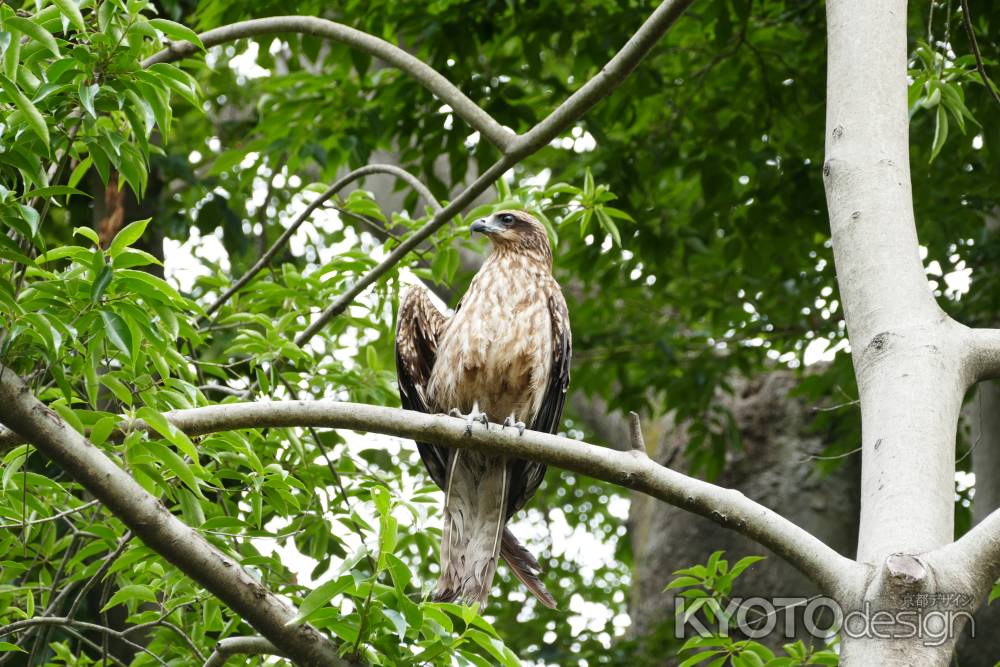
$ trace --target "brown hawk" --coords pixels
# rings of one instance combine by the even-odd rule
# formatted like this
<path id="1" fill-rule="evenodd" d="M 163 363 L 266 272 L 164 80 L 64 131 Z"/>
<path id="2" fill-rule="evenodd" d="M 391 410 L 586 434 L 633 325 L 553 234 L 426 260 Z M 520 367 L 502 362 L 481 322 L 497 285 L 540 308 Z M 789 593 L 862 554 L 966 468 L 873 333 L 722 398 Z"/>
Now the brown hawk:
<path id="1" fill-rule="evenodd" d="M 524 211 L 501 211 L 474 223 L 469 230 L 489 236 L 493 250 L 474 278 L 451 319 L 438 311 L 423 288 L 410 288 L 401 301 L 396 339 L 396 361 L 402 407 L 432 413 L 468 414 L 470 433 L 473 421 L 503 420 L 503 426 L 554 433 L 559 427 L 569 380 L 571 336 L 566 302 L 552 274 L 552 254 L 544 226 Z M 556 603 L 539 579 L 540 565 L 506 527 L 506 523 L 536 491 L 544 476 L 546 466 L 525 460 L 417 442 L 419 453 L 432 479 L 445 493 L 440 577 L 434 599 L 441 601 L 461 601 L 485 605 L 500 555 L 540 602 L 554 608 Z"/>

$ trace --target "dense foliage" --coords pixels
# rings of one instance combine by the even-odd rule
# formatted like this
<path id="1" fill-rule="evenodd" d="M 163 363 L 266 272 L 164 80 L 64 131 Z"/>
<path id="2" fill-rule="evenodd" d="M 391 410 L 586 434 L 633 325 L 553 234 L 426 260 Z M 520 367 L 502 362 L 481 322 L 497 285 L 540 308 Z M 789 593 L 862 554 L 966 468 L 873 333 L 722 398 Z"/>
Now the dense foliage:
<path id="1" fill-rule="evenodd" d="M 299 602 L 302 617 L 377 664 L 635 664 L 625 631 L 630 554 L 625 523 L 627 497 L 620 489 L 555 470 L 515 529 L 541 557 L 561 611 L 538 606 L 501 567 L 499 591 L 485 613 L 426 601 L 436 566 L 440 496 L 424 474 L 411 445 L 373 436 L 297 429 L 233 432 L 191 440 L 161 417 L 168 410 L 239 400 L 246 389 L 258 398 L 326 397 L 397 406 L 391 346 L 400 285 L 422 278 L 453 304 L 472 275 L 461 259 L 484 249 L 466 237 L 464 220 L 515 201 L 545 216 L 575 327 L 572 391 L 599 396 L 612 408 L 692 418 L 689 462 L 701 475 L 717 475 L 740 438 L 715 398 L 736 374 L 752 375 L 780 364 L 801 367 L 807 352 L 845 346 L 821 178 L 824 111 L 823 9 L 821 3 L 737 0 L 697 4 L 627 81 L 571 131 L 504 176 L 488 203 L 457 218 L 303 347 L 292 342 L 316 314 L 430 216 L 425 203 L 403 186 L 342 193 L 308 222 L 268 269 L 209 317 L 204 312 L 319 191 L 348 169 L 391 159 L 412 170 L 443 201 L 499 155 L 412 79 L 342 45 L 296 34 L 234 42 L 175 64 L 140 65 L 169 40 L 197 40 L 194 31 L 277 12 L 322 15 L 398 43 L 441 72 L 502 123 L 520 132 L 532 126 L 600 68 L 651 12 L 649 1 L 511 2 L 349 0 L 334 10 L 319 0 L 37 0 L 0 3 L 0 358 L 64 419 L 121 462 L 140 483 L 273 590 Z M 136 539 L 59 469 L 25 445 L 4 452 L 0 496 L 0 626 L 37 615 L 68 615 L 135 634 L 109 636 L 64 625 L 0 637 L 0 663 L 95 665 L 105 649 L 130 664 L 189 664 L 223 638 L 253 630 Z M 913 10 L 912 130 L 915 206 L 930 275 L 950 312 L 971 325 L 993 321 L 1000 308 L 995 265 L 1000 243 L 982 222 L 997 207 L 998 108 L 981 84 L 955 1 Z M 842 403 L 856 394 L 846 356 L 800 386 L 809 401 Z M 818 417 L 815 427 L 837 432 L 835 452 L 854 449 L 856 418 L 850 408 Z M 983 7 L 973 23 L 991 69 L 998 10 Z M 157 432 L 108 440 L 121 416 L 145 419 Z M 595 441 L 585 415 L 569 412 L 565 432 Z M 808 664 L 814 655 L 793 645 L 778 664 Z M 965 271 L 973 277 L 967 296 L 944 276 Z"/>

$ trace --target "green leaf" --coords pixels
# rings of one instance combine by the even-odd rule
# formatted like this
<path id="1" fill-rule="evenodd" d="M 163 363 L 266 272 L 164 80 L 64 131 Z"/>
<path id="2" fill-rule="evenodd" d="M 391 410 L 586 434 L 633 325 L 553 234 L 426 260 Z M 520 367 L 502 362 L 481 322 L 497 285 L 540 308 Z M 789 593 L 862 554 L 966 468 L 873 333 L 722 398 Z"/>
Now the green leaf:
<path id="1" fill-rule="evenodd" d="M 16 79 L 18 69 L 20 62 L 20 54 L 21 46 L 20 35 L 16 32 L 8 33 L 10 37 L 9 45 L 5 50 L 3 54 L 3 72 L 8 79 Z"/>
<path id="2" fill-rule="evenodd" d="M 88 227 L 75 227 L 72 234 L 83 236 L 92 242 L 96 246 L 100 246 L 100 241 L 96 231 Z"/>
<path id="3" fill-rule="evenodd" d="M 97 276 L 92 283 L 90 297 L 92 303 L 98 303 L 112 279 L 113 275 L 113 267 L 109 264 L 104 264 Z"/>
<path id="4" fill-rule="evenodd" d="M 35 197 L 50 197 L 68 195 L 81 195 L 90 197 L 90 195 L 73 187 L 62 185 L 55 185 L 34 189 L 27 192 L 22 196 L 22 200 L 28 200 Z"/>
<path id="5" fill-rule="evenodd" d="M 152 26 L 166 35 L 169 39 L 180 41 L 187 41 L 193 43 L 204 51 L 204 46 L 201 40 L 195 32 L 189 28 L 173 21 L 160 18 L 155 18 L 148 21 Z"/>
<path id="6" fill-rule="evenodd" d="M 203 498 L 198 481 L 193 472 L 193 466 L 190 465 L 173 450 L 158 442 L 148 441 L 143 444 L 156 458 L 160 462 L 194 493 Z"/>
<path id="7" fill-rule="evenodd" d="M 9 78 L 2 76 L 0 80 L 0 86 L 13 103 L 25 116 L 31 129 L 43 141 L 47 153 L 50 143 L 50 137 L 48 128 L 44 118 L 34 105 L 17 87 Z"/>
<path id="8" fill-rule="evenodd" d="M 382 613 L 386 619 L 388 619 L 395 629 L 396 633 L 400 640 L 404 639 L 408 625 L 407 621 L 398 611 L 391 609 L 383 608 Z"/>
<path id="9" fill-rule="evenodd" d="M 61 56 L 54 36 L 46 30 L 39 24 L 24 18 L 16 16 L 13 16 L 6 19 L 5 23 L 7 27 L 12 27 L 30 37 L 44 46 L 53 55 L 57 58 Z"/>
<path id="10" fill-rule="evenodd" d="M 765 559 L 765 556 L 748 556 L 741 559 L 734 565 L 730 571 L 729 576 L 734 579 L 746 569 L 746 568 L 755 563 Z"/>
<path id="11" fill-rule="evenodd" d="M 133 398 L 132 393 L 125 383 L 113 375 L 105 374 L 99 378 L 100 383 L 107 387 L 112 392 L 116 398 L 124 404 L 131 406 L 133 402 Z"/>
<path id="12" fill-rule="evenodd" d="M 935 157 L 939 154 L 945 143 L 948 133 L 948 116 L 944 107 L 939 105 L 937 108 L 935 131 L 931 155 L 930 154 L 929 163 L 934 161 Z"/>
<path id="13" fill-rule="evenodd" d="M 101 610 L 102 613 L 120 604 L 128 602 L 145 602 L 156 603 L 157 599 L 156 595 L 150 587 L 142 585 L 133 585 L 124 585 L 113 595 L 105 606 Z"/>
<path id="14" fill-rule="evenodd" d="M 78 92 L 80 99 L 82 105 L 88 114 L 93 118 L 97 118 L 97 113 L 94 104 L 95 99 L 100 89 L 99 84 L 86 85 L 82 80 L 79 85 Z"/>
<path id="15" fill-rule="evenodd" d="M 121 229 L 114 238 L 108 250 L 109 255 L 114 258 L 126 248 L 138 240 L 144 232 L 150 220 L 149 218 L 133 222 Z"/>
<path id="16" fill-rule="evenodd" d="M 91 429 L 89 435 L 89 439 L 91 443 L 98 446 L 104 443 L 110 435 L 116 426 L 118 421 L 116 417 L 112 416 L 107 416 L 98 421 Z"/>
<path id="17" fill-rule="evenodd" d="M 133 358 L 133 343 L 131 333 L 127 325 L 121 316 L 113 312 L 107 311 L 101 311 L 100 315 L 103 321 L 105 333 L 108 339 L 120 350 L 130 358 Z"/>
<path id="18" fill-rule="evenodd" d="M 198 458 L 197 449 L 186 434 L 168 421 L 165 416 L 146 405 L 138 409 L 137 416 L 145 421 L 155 431 L 174 445 L 197 464 Z"/>
<path id="19" fill-rule="evenodd" d="M 67 182 L 69 187 L 75 187 L 89 170 L 93 163 L 93 159 L 89 156 L 87 156 L 73 169 Z"/>
<path id="20" fill-rule="evenodd" d="M 80 32 L 84 32 L 86 28 L 82 14 L 75 0 L 53 0 L 54 4 L 59 10 Z"/>
<path id="21" fill-rule="evenodd" d="M 354 581 L 353 576 L 349 573 L 326 582 L 309 593 L 299 606 L 298 613 L 285 625 L 297 625 L 307 619 L 312 613 L 325 606 L 332 598 L 346 590 Z"/>

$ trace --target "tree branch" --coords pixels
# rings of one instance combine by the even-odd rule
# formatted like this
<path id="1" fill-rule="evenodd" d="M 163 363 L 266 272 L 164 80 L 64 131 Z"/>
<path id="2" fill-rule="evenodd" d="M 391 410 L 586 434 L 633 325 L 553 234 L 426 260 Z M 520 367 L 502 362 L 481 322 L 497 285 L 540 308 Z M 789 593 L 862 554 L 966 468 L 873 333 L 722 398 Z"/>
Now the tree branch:
<path id="1" fill-rule="evenodd" d="M 836 594 L 853 585 L 860 585 L 862 566 L 838 554 L 806 531 L 735 490 L 725 489 L 658 465 L 644 454 L 626 445 L 619 451 L 545 433 L 526 431 L 522 437 L 510 429 L 476 427 L 471 436 L 466 436 L 466 423 L 463 419 L 377 406 L 324 400 L 253 403 L 234 403 L 168 412 L 164 415 L 175 426 L 191 436 L 247 428 L 312 427 L 337 428 L 379 433 L 449 446 L 503 454 L 553 465 L 632 489 L 703 516 L 754 539 L 781 556 L 815 582 L 828 594 Z M 135 421 L 122 428 L 149 430 L 142 421 Z"/>
<path id="2" fill-rule="evenodd" d="M 516 137 L 514 133 L 502 126 L 442 75 L 422 61 L 388 42 L 372 35 L 326 19 L 303 16 L 277 16 L 239 22 L 202 33 L 198 36 L 206 48 L 244 38 L 285 33 L 299 33 L 328 38 L 369 54 L 404 71 L 443 102 L 447 103 L 453 111 L 503 152 L 507 151 Z M 171 62 L 192 55 L 200 49 L 190 42 L 176 42 L 142 62 L 144 69 L 159 62 Z"/>
<path id="3" fill-rule="evenodd" d="M 262 270 L 268 265 L 273 258 L 287 243 L 291 237 L 313 212 L 351 183 L 369 175 L 382 173 L 393 175 L 410 185 L 435 213 L 440 212 L 441 206 L 424 184 L 411 174 L 398 166 L 387 164 L 371 164 L 352 171 L 334 182 L 330 187 L 311 202 L 295 219 L 275 242 L 245 274 L 236 281 L 213 303 L 205 311 L 206 317 L 212 314 L 248 283 Z"/>
<path id="4" fill-rule="evenodd" d="M 238 655 L 275 655 L 284 657 L 286 656 L 264 637 L 230 637 L 219 641 L 214 651 L 202 667 L 222 667 L 231 656 Z"/>
<path id="5" fill-rule="evenodd" d="M 146 544 L 212 593 L 299 664 L 325 666 L 341 663 L 333 643 L 309 625 L 289 626 L 288 622 L 294 618 L 295 610 L 260 584 L 231 559 L 206 541 L 199 533 L 183 523 L 102 452 L 69 426 L 53 411 L 38 401 L 14 372 L 0 364 L 0 421 L 25 437 L 96 497 Z"/>
<path id="6" fill-rule="evenodd" d="M 966 359 L 966 372 L 972 383 L 986 380 L 1000 379 L 1000 329 L 970 329 L 969 334 L 969 344 Z"/>

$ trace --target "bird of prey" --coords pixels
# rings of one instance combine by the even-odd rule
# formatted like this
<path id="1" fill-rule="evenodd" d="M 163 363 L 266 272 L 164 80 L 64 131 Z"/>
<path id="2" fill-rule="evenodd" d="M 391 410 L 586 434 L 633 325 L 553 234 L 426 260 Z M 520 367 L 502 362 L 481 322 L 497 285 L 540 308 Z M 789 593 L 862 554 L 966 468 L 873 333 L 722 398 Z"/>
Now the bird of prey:
<path id="1" fill-rule="evenodd" d="M 472 281 L 453 316 L 448 318 L 435 307 L 423 288 L 410 288 L 403 298 L 398 317 L 395 354 L 402 407 L 432 413 L 467 414 L 469 433 L 474 420 L 489 426 L 488 420 L 503 421 L 503 427 L 555 433 L 560 423 L 569 380 L 571 337 L 567 307 L 559 286 L 552 274 L 552 253 L 544 227 L 526 211 L 504 210 L 473 223 L 469 231 L 482 233 L 492 239 L 492 251 Z M 445 492 L 440 576 L 434 598 L 439 601 L 461 601 L 485 606 L 500 555 L 517 578 L 544 604 L 555 609 L 555 601 L 539 579 L 540 565 L 505 526 L 535 492 L 544 476 L 546 466 L 525 460 L 417 442 L 419 453 L 433 481 Z"/>

